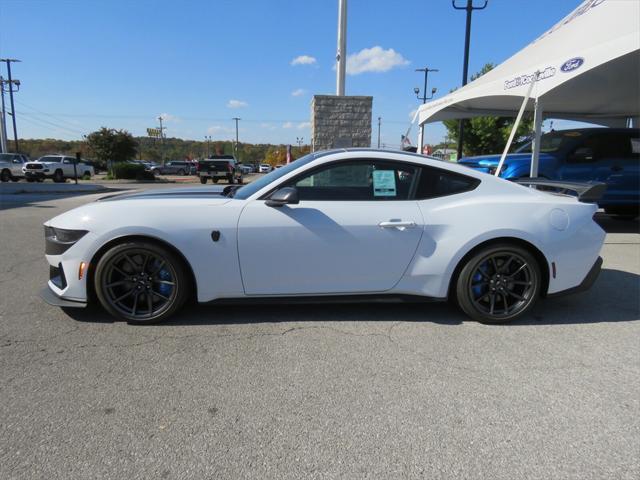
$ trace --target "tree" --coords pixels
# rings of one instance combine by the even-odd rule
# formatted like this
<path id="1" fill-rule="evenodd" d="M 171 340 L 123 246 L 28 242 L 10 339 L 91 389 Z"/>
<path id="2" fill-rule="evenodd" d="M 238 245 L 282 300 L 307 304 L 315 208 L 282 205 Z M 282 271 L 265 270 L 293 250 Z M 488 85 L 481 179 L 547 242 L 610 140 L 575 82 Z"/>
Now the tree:
<path id="1" fill-rule="evenodd" d="M 105 165 L 109 165 L 113 162 L 120 162 L 134 159 L 137 153 L 138 143 L 132 135 L 125 130 L 118 130 L 102 127 L 101 129 L 88 135 L 87 138 L 87 145 L 98 162 Z"/>
<path id="2" fill-rule="evenodd" d="M 464 136 L 463 155 L 468 156 L 501 153 L 505 146 L 514 123 L 515 119 L 510 117 L 501 117 L 487 116 L 463 120 L 464 126 Z M 523 117 L 517 130 L 515 138 L 516 143 L 526 137 L 530 136 L 533 126 L 532 119 Z M 443 122 L 448 132 L 448 137 L 457 144 L 459 129 L 459 120 L 447 120 Z M 494 64 L 488 63 L 477 73 L 471 76 L 471 82 L 494 68 Z"/>

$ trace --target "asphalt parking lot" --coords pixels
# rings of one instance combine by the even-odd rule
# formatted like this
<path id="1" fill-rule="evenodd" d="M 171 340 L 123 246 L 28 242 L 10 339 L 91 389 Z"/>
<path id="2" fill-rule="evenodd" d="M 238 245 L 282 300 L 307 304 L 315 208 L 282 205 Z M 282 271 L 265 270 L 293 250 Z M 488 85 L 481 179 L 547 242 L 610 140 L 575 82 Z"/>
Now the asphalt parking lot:
<path id="1" fill-rule="evenodd" d="M 0 479 L 170 478 L 291 479 L 307 478 L 640 479 L 640 225 L 598 217 L 609 236 L 603 250 L 604 270 L 592 290 L 585 294 L 543 301 L 528 317 L 511 325 L 487 326 L 465 320 L 462 314 L 445 304 L 190 307 L 168 324 L 140 327 L 114 322 L 97 308 L 70 314 L 44 304 L 36 295 L 49 276 L 43 253 L 42 221 L 100 196 L 23 195 L 2 196 L 0 275 Z"/>

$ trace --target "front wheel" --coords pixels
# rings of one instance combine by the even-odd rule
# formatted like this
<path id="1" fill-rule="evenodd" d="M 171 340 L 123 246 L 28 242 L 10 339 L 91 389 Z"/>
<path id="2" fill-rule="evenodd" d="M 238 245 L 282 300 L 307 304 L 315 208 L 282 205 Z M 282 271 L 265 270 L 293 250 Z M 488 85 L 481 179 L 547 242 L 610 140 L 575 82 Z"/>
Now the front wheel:
<path id="1" fill-rule="evenodd" d="M 483 248 L 466 261 L 457 279 L 456 286 L 456 298 L 461 309 L 471 318 L 483 323 L 503 323 L 511 321 L 523 315 L 533 307 L 540 294 L 542 277 L 539 264 L 530 252 L 521 247 L 508 244 L 500 244 Z"/>
<path id="2" fill-rule="evenodd" d="M 178 170 L 177 174 L 181 176 L 184 176 L 185 175 L 185 171 L 183 169 L 179 169 L 181 170 Z"/>
<path id="3" fill-rule="evenodd" d="M 207 177 L 200 177 L 200 183 L 202 184 L 206 184 L 207 182 Z"/>
<path id="4" fill-rule="evenodd" d="M 185 265 L 175 254 L 163 247 L 147 242 L 130 242 L 115 246 L 105 253 L 96 266 L 94 281 L 97 297 L 105 310 L 115 317 L 137 324 L 159 322 L 168 318 L 180 308 L 187 298 L 189 279 Z"/>

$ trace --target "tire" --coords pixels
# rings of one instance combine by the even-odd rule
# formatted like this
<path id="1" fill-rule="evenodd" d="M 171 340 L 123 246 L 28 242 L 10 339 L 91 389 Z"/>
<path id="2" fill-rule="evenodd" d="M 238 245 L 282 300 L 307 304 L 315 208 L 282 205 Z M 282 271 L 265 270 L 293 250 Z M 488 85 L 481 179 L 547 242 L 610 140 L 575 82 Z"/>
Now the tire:
<path id="1" fill-rule="evenodd" d="M 11 177 L 11 174 L 9 170 L 5 169 L 0 172 L 0 181 L 4 183 L 10 181 Z"/>
<path id="2" fill-rule="evenodd" d="M 182 169 L 181 169 L 177 171 L 177 174 L 183 176 L 185 175 L 185 171 Z"/>
<path id="3" fill-rule="evenodd" d="M 20 179 L 20 177 L 18 177 L 12 176 L 11 179 L 12 182 L 18 182 Z"/>
<path id="4" fill-rule="evenodd" d="M 89 171 L 85 171 L 82 176 L 82 179 L 86 180 L 90 180 L 91 178 L 91 173 Z"/>
<path id="5" fill-rule="evenodd" d="M 186 266 L 178 256 L 166 248 L 150 242 L 138 241 L 119 244 L 107 251 L 99 260 L 94 275 L 95 292 L 100 303 L 107 312 L 118 319 L 123 319 L 132 324 L 144 324 L 157 323 L 167 319 L 181 307 L 187 299 L 190 281 Z"/>
<path id="6" fill-rule="evenodd" d="M 64 174 L 63 174 L 62 170 L 56 170 L 54 173 L 53 177 L 53 181 L 57 183 L 61 183 L 65 182 Z"/>
<path id="7" fill-rule="evenodd" d="M 200 183 L 202 184 L 206 184 L 207 182 L 207 177 L 200 177 Z"/>
<path id="8" fill-rule="evenodd" d="M 456 280 L 455 291 L 458 304 L 465 314 L 476 321 L 493 324 L 510 322 L 527 313 L 535 304 L 540 295 L 542 280 L 540 268 L 536 259 L 528 250 L 514 244 L 502 243 L 485 247 L 466 260 Z"/>
<path id="9" fill-rule="evenodd" d="M 216 178 L 212 178 L 212 182 L 217 184 L 218 183 L 218 179 Z"/>

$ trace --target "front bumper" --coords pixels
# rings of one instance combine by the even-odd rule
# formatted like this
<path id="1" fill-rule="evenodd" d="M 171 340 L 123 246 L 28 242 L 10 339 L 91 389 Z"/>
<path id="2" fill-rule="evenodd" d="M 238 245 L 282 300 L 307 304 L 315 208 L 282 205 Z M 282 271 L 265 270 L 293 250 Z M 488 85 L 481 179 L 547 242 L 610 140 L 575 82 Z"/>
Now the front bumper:
<path id="1" fill-rule="evenodd" d="M 583 281 L 578 285 L 569 289 L 553 293 L 547 295 L 547 298 L 554 298 L 577 293 L 583 292 L 589 290 L 595 282 L 600 272 L 602 267 L 603 261 L 602 257 L 598 257 L 596 261 L 587 274 Z"/>
<path id="2" fill-rule="evenodd" d="M 57 295 L 49 286 L 43 288 L 40 292 L 40 296 L 47 304 L 60 307 L 83 308 L 87 306 L 87 303 L 82 301 L 66 299 Z"/>
<path id="3" fill-rule="evenodd" d="M 30 171 L 32 170 L 28 170 L 24 171 L 24 176 L 27 178 L 32 178 L 34 179 L 43 178 L 43 179 L 47 177 L 47 173 L 44 173 L 46 172 L 42 170 L 38 170 Z"/>

